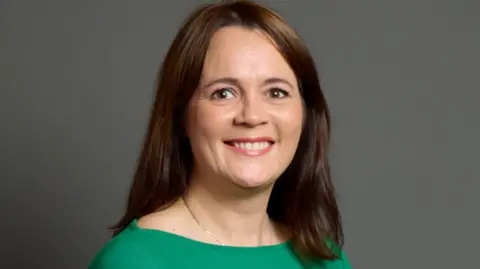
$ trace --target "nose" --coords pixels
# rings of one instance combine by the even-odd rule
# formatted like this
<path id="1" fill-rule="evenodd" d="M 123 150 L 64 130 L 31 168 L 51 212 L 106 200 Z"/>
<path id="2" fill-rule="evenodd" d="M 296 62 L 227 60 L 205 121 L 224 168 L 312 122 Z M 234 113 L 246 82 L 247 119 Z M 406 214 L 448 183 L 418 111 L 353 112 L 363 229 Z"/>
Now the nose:
<path id="1" fill-rule="evenodd" d="M 242 101 L 239 105 L 240 105 L 239 112 L 234 119 L 234 125 L 241 125 L 252 128 L 261 125 L 268 124 L 268 118 L 267 107 L 262 98 L 258 96 L 254 96 L 250 95 L 251 96 L 243 96 Z"/>

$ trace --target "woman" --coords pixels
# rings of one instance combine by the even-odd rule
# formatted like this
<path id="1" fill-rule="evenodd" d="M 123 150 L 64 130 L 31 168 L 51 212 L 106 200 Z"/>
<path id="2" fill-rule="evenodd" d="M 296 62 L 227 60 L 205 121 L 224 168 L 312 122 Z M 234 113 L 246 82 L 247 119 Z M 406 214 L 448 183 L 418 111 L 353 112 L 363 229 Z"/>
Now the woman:
<path id="1" fill-rule="evenodd" d="M 90 269 L 177 268 L 351 268 L 341 249 L 343 238 L 340 216 L 330 176 L 327 154 L 329 134 L 329 114 L 324 96 L 321 91 L 313 59 L 297 34 L 278 14 L 260 5 L 246 0 L 226 3 L 204 5 L 192 13 L 179 32 L 166 56 L 159 76 L 158 87 L 148 130 L 131 190 L 126 212 L 115 227 L 114 237 L 96 256 L 90 265 Z"/>

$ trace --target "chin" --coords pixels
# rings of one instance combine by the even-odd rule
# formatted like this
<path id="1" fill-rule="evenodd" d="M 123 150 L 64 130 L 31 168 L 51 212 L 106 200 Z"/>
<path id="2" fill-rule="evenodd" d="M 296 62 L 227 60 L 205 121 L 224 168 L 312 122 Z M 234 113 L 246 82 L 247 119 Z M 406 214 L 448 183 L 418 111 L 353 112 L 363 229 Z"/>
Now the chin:
<path id="1" fill-rule="evenodd" d="M 246 178 L 244 177 L 236 177 L 233 179 L 231 179 L 232 183 L 237 186 L 243 189 L 256 189 L 268 187 L 273 185 L 275 181 L 267 177 Z"/>

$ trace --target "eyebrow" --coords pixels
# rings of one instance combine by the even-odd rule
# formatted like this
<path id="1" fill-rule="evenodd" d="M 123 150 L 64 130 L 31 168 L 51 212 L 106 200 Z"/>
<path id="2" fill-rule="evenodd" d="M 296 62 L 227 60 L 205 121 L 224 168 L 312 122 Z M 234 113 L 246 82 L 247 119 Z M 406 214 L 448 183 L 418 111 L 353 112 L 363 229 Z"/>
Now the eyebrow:
<path id="1" fill-rule="evenodd" d="M 236 86 L 237 87 L 241 87 L 241 84 L 239 80 L 235 78 L 231 77 L 223 77 L 211 81 L 207 83 L 204 87 L 209 87 L 215 84 L 222 83 L 231 84 Z M 276 77 L 272 77 L 267 79 L 261 85 L 265 85 L 277 83 L 281 83 L 289 85 L 292 89 L 293 88 L 295 87 L 288 81 L 284 79 Z"/>

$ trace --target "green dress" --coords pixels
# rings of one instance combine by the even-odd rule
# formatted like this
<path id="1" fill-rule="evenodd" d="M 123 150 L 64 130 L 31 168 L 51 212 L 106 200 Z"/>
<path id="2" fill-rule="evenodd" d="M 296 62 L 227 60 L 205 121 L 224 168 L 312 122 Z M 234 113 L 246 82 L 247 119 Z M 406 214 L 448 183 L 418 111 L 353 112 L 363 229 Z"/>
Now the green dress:
<path id="1" fill-rule="evenodd" d="M 107 243 L 97 254 L 89 265 L 89 269 L 208 269 L 264 269 L 268 268 L 281 269 L 299 269 L 304 268 L 297 256 L 293 253 L 289 243 L 285 243 L 271 246 L 251 247 L 238 247 L 214 245 L 192 240 L 172 233 L 149 229 L 143 229 L 137 226 L 136 219 L 119 234 Z M 346 257 L 342 254 L 342 259 L 331 261 L 318 261 L 312 264 L 307 268 L 324 269 L 352 269 Z"/>

